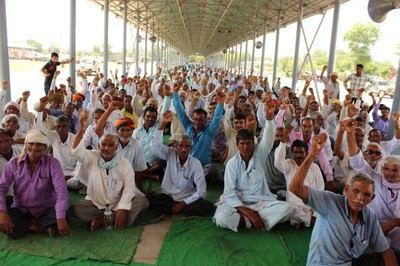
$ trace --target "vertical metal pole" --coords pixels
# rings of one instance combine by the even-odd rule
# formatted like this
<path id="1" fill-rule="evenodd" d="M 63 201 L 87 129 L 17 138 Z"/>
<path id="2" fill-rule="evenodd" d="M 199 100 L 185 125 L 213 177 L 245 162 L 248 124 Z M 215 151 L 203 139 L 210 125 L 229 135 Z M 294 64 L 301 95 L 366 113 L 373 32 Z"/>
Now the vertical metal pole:
<path id="1" fill-rule="evenodd" d="M 76 0 L 70 0 L 70 51 L 70 57 L 72 58 L 76 58 Z M 69 68 L 71 80 L 71 84 L 76 88 L 76 61 L 74 60 L 69 64 Z"/>
<path id="2" fill-rule="evenodd" d="M 237 70 L 237 43 L 235 46 L 235 54 L 234 65 L 234 69 L 236 73 Z"/>
<path id="3" fill-rule="evenodd" d="M 153 77 L 153 73 L 155 72 L 153 72 L 154 56 L 154 43 L 152 40 L 151 49 L 151 77 Z M 154 27 L 154 23 L 153 25 L 152 32 L 152 36 L 155 36 Z"/>
<path id="4" fill-rule="evenodd" d="M 160 31 L 158 28 L 157 44 L 157 55 L 156 60 L 157 60 L 156 64 L 157 70 L 157 72 L 160 65 L 160 42 L 161 34 L 160 36 Z"/>
<path id="5" fill-rule="evenodd" d="M 247 75 L 247 57 L 248 53 L 247 55 L 248 51 L 248 39 L 246 35 L 245 53 L 245 57 L 244 66 L 244 75 Z"/>
<path id="6" fill-rule="evenodd" d="M 396 83 L 392 106 L 391 110 L 392 114 L 394 112 L 399 112 L 400 110 L 400 66 L 400 59 L 399 61 L 399 66 L 397 72 Z M 388 139 L 392 139 L 394 134 L 394 125 L 392 119 L 389 125 L 387 140 Z M 395 150 L 400 151 L 400 147 Z M 399 156 L 399 152 L 394 154 L 398 154 Z"/>
<path id="7" fill-rule="evenodd" d="M 161 34 L 160 47 L 160 66 L 163 70 L 163 40 L 164 42 L 163 37 Z"/>
<path id="8" fill-rule="evenodd" d="M 338 26 L 340 10 L 341 0 L 335 0 L 334 10 L 333 17 L 332 26 L 329 55 L 327 74 L 329 78 L 330 74 L 331 73 L 332 73 L 334 69 L 335 64 L 336 52 L 336 45 Z"/>
<path id="9" fill-rule="evenodd" d="M 104 35 L 103 50 L 103 70 L 104 78 L 107 79 L 108 77 L 108 35 L 109 15 L 109 0 L 105 0 L 104 3 L 104 30 L 103 37 Z"/>
<path id="10" fill-rule="evenodd" d="M 263 76 L 264 68 L 264 60 L 265 52 L 266 42 L 265 44 L 266 40 L 267 30 L 267 24 L 265 19 L 264 22 L 264 29 L 263 40 L 263 44 L 261 48 L 262 49 L 261 62 L 260 72 L 259 76 Z"/>
<path id="11" fill-rule="evenodd" d="M 7 80 L 9 84 L 9 87 L 6 92 L 5 97 L 4 103 L 10 102 L 11 98 L 11 89 L 10 91 L 11 86 L 10 73 L 9 63 L 8 42 L 7 29 L 6 6 L 6 0 L 0 0 L 0 20 L 1 24 L 0 31 L 1 46 L 0 53 L 0 82 Z M 4 117 L 3 116 L 4 105 L 0 107 L 0 118 Z M 0 105 L 2 105 L 1 102 L 0 100 Z M 41 91 L 43 92 L 43 88 Z"/>
<path id="12" fill-rule="evenodd" d="M 123 39 L 122 58 L 122 72 L 125 76 L 125 74 L 129 75 L 129 73 L 126 73 L 126 61 L 127 53 L 126 49 L 127 35 L 127 1 L 123 1 L 124 4 L 123 9 L 124 7 L 123 19 Z"/>
<path id="13" fill-rule="evenodd" d="M 136 47 L 135 64 L 135 75 L 138 75 L 139 73 L 139 39 L 140 21 L 140 13 L 138 10 L 137 15 L 137 20 L 136 25 L 137 29 L 136 34 Z M 139 2 L 137 2 L 137 8 L 139 11 Z"/>
<path id="14" fill-rule="evenodd" d="M 254 66 L 255 54 L 256 38 L 256 27 L 254 30 L 254 37 L 253 42 L 252 53 L 251 64 L 251 68 L 254 72 Z"/>
<path id="15" fill-rule="evenodd" d="M 244 42 L 240 41 L 240 47 L 239 56 L 239 60 L 238 64 L 239 64 L 238 68 L 238 72 L 240 75 L 241 65 L 242 51 L 242 43 Z"/>
<path id="16" fill-rule="evenodd" d="M 227 52 L 227 68 L 230 69 L 231 67 L 231 61 L 230 63 L 231 59 L 230 61 L 231 54 L 230 51 L 230 47 L 228 47 Z"/>
<path id="17" fill-rule="evenodd" d="M 165 54 L 166 68 L 169 69 L 169 47 L 168 40 L 166 40 L 165 45 Z"/>
<path id="18" fill-rule="evenodd" d="M 296 36 L 295 51 L 293 68 L 292 75 L 292 90 L 295 91 L 296 91 L 297 78 L 298 74 L 297 68 L 298 68 L 299 49 L 300 43 L 301 27 L 301 23 L 303 15 L 303 0 L 300 0 L 299 2 L 299 6 L 298 15 L 299 15 L 298 19 Z"/>
<path id="19" fill-rule="evenodd" d="M 227 62 L 227 53 L 228 53 L 227 51 L 224 55 L 224 69 L 227 70 L 228 69 Z"/>
<path id="20" fill-rule="evenodd" d="M 144 60 L 144 73 L 147 73 L 147 53 L 148 37 L 148 24 L 147 11 L 146 14 L 146 19 L 145 36 L 145 43 Z"/>
<path id="21" fill-rule="evenodd" d="M 280 28 L 281 26 L 281 10 L 279 10 L 277 16 L 276 34 L 275 45 L 274 59 L 273 68 L 273 73 L 272 84 L 270 85 L 274 86 L 277 76 L 278 57 L 279 47 Z"/>

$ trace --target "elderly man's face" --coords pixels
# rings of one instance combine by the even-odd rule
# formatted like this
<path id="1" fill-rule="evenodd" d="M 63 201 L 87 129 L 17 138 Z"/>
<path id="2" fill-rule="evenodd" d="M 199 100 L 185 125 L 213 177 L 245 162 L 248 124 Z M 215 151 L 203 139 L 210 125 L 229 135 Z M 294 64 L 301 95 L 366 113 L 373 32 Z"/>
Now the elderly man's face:
<path id="1" fill-rule="evenodd" d="M 400 164 L 386 163 L 384 163 L 383 171 L 384 177 L 389 183 L 399 183 L 400 181 Z"/>
<path id="2" fill-rule="evenodd" d="M 101 155 L 105 161 L 111 161 L 114 156 L 118 147 L 117 142 L 116 144 L 115 138 L 111 136 L 107 136 L 102 139 L 99 144 L 99 149 L 101 153 Z"/>
<path id="3" fill-rule="evenodd" d="M 112 101 L 112 97 L 108 95 L 102 98 L 102 103 L 105 109 L 106 109 L 110 106 L 109 105 Z"/>
<path id="4" fill-rule="evenodd" d="M 15 114 L 15 115 L 19 116 L 20 112 L 15 106 L 13 106 L 11 105 L 7 107 L 5 111 L 5 115 L 11 114 Z"/>
<path id="5" fill-rule="evenodd" d="M 17 118 L 13 117 L 9 117 L 2 125 L 3 128 L 8 130 L 15 134 L 16 131 L 20 129 L 19 120 Z"/>
<path id="6" fill-rule="evenodd" d="M 45 144 L 29 142 L 25 144 L 27 154 L 30 160 L 36 160 L 40 159 L 40 158 L 45 151 L 47 147 Z"/>
<path id="7" fill-rule="evenodd" d="M 353 212 L 359 212 L 363 210 L 373 199 L 375 196 L 373 190 L 373 185 L 366 182 L 362 182 L 356 181 L 350 186 L 346 184 L 344 191 L 344 193 L 348 198 L 348 204 L 349 209 Z"/>
<path id="8" fill-rule="evenodd" d="M 366 150 L 364 153 L 364 157 L 367 162 L 371 165 L 376 165 L 376 164 L 382 157 L 382 153 L 380 147 L 373 145 L 368 145 Z"/>
<path id="9" fill-rule="evenodd" d="M 132 128 L 128 126 L 124 126 L 124 127 L 119 128 L 117 132 L 119 139 L 123 142 L 127 142 L 131 139 L 133 132 Z"/>

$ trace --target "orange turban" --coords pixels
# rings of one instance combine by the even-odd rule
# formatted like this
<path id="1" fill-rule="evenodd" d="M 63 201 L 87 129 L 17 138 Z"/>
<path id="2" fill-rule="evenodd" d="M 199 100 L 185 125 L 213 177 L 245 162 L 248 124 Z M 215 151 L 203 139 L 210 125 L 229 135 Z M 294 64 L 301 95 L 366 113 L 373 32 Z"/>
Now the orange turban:
<path id="1" fill-rule="evenodd" d="M 86 98 L 84 94 L 80 93 L 75 93 L 77 94 L 73 94 L 73 101 L 75 101 L 79 100 L 83 102 L 85 99 Z"/>
<path id="2" fill-rule="evenodd" d="M 114 126 L 117 131 L 121 128 L 127 126 L 131 128 L 133 130 L 135 129 L 135 125 L 134 121 L 128 118 L 124 117 L 125 118 L 120 118 L 115 121 Z"/>

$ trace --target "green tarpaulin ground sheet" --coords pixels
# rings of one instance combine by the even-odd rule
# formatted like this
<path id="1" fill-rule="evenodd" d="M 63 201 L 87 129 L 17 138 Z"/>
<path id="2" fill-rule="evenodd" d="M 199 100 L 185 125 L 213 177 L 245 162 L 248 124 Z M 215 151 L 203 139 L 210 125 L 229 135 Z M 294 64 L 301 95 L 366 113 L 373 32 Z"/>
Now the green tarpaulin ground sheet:
<path id="1" fill-rule="evenodd" d="M 309 240 L 311 235 L 311 229 L 294 230 L 288 223 L 278 225 L 269 232 L 260 232 L 254 229 L 241 229 L 236 233 L 232 231 L 218 228 L 213 224 L 211 220 L 204 220 L 194 219 L 192 220 L 178 221 L 173 223 L 164 241 L 157 263 L 159 265 L 189 265 L 193 266 L 198 265 L 249 265 L 253 266 L 258 265 L 277 265 L 281 266 L 290 265 L 305 265 L 308 251 Z"/>
<path id="2" fill-rule="evenodd" d="M 173 216 L 162 218 L 173 222 L 163 244 L 156 265 L 166 266 L 225 265 L 252 265 L 277 265 L 281 266 L 290 265 L 305 265 L 307 256 L 311 229 L 296 230 L 287 223 L 278 225 L 268 232 L 259 232 L 254 229 L 242 229 L 236 233 L 229 230 L 218 228 L 212 222 L 211 218 L 189 219 L 183 216 Z M 68 238 L 59 237 L 51 238 L 46 235 L 38 234 L 30 234 L 22 239 L 16 241 L 8 240 L 5 235 L 0 234 L 0 265 L 38 265 L 42 266 L 51 265 L 119 265 L 143 266 L 148 264 L 131 262 L 144 225 L 150 223 L 157 222 L 156 216 L 150 212 L 137 218 L 138 225 L 128 229 L 107 231 L 103 229 L 90 233 L 86 224 L 73 218 L 69 221 L 74 232 L 72 236 Z M 221 185 L 212 184 L 207 187 L 207 199 L 213 203 L 217 201 L 223 190 Z M 144 188 L 160 192 L 160 182 L 145 180 Z M 85 197 L 74 191 L 69 191 L 70 203 L 80 200 Z M 218 170 L 222 172 L 223 168 L 221 164 Z"/>
<path id="3" fill-rule="evenodd" d="M 89 230 L 86 224 L 74 218 L 70 220 L 70 225 L 73 230 L 73 234 L 69 237 L 63 237 L 59 236 L 52 238 L 44 234 L 32 233 L 18 240 L 10 240 L 3 234 L 0 235 L 0 251 L 9 251 L 23 253 L 38 256 L 51 257 L 59 259 L 77 258 L 84 259 L 89 259 L 101 261 L 110 261 L 120 263 L 127 263 L 131 261 L 137 244 L 144 226 L 136 226 L 122 230 L 110 230 L 100 229 L 92 233 Z"/>

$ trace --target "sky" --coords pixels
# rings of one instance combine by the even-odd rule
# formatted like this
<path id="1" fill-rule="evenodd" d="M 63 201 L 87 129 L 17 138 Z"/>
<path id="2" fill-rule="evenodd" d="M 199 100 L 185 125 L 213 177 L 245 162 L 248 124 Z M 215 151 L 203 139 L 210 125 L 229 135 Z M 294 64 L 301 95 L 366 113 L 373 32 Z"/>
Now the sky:
<path id="1" fill-rule="evenodd" d="M 45 48 L 53 44 L 67 50 L 69 44 L 69 11 L 70 0 L 6 0 L 8 37 L 8 43 L 20 43 L 24 44 L 27 39 L 33 39 L 43 44 Z M 77 0 L 77 29 L 76 44 L 77 50 L 84 50 L 91 51 L 94 45 L 103 45 L 103 27 L 104 15 L 99 6 L 87 0 Z M 379 25 L 382 32 L 382 37 L 371 50 L 373 59 L 377 61 L 391 60 L 397 66 L 399 57 L 395 55 L 395 45 L 400 42 L 400 34 L 394 25 L 400 25 L 400 9 L 389 12 L 385 21 Z M 341 5 L 338 30 L 337 49 L 348 49 L 342 38 L 343 34 L 353 25 L 357 22 L 365 23 L 371 21 L 367 10 L 368 0 L 353 0 Z M 326 15 L 313 45 L 311 52 L 316 49 L 322 49 L 329 51 L 332 23 L 333 8 Z M 279 56 L 294 56 L 294 51 L 296 28 L 296 23 L 281 29 L 280 40 Z M 117 51 L 122 49 L 122 43 L 123 23 L 121 18 L 109 15 L 109 44 Z M 303 21 L 308 43 L 310 44 L 323 15 L 317 15 Z M 275 47 L 275 33 L 269 33 L 266 37 L 266 46 L 265 55 L 273 59 Z M 133 49 L 133 41 L 136 31 L 135 26 L 127 26 L 127 49 Z M 303 36 L 301 36 L 300 55 L 304 55 L 307 51 Z M 261 50 L 256 50 L 256 56 L 261 54 Z M 249 53 L 253 50 L 249 42 Z M 262 41 L 262 36 L 256 40 Z"/>

